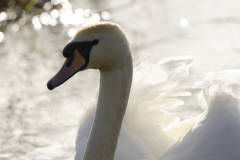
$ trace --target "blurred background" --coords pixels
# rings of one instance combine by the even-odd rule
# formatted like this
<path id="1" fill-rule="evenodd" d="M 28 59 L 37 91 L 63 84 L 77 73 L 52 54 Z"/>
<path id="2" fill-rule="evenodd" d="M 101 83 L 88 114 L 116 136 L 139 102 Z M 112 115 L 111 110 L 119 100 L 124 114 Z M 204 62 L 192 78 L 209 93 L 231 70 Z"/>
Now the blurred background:
<path id="1" fill-rule="evenodd" d="M 0 160 L 73 160 L 75 140 L 78 125 L 78 121 L 82 111 L 95 96 L 98 88 L 99 72 L 91 70 L 76 75 L 60 87 L 50 92 L 46 86 L 47 81 L 58 71 L 64 60 L 61 53 L 64 46 L 74 35 L 76 31 L 84 26 L 101 21 L 110 21 L 120 24 L 124 29 L 129 39 L 132 52 L 135 61 L 147 54 L 154 60 L 172 56 L 190 55 L 195 56 L 195 62 L 200 65 L 191 68 L 190 75 L 186 80 L 192 83 L 199 83 L 208 72 L 231 68 L 240 68 L 240 1 L 236 0 L 142 0 L 126 0 L 120 1 L 112 0 L 0 0 L 0 65 L 0 88 Z M 182 119 L 196 115 L 202 112 L 196 101 L 199 89 L 195 89 L 191 98 L 185 98 L 185 105 L 180 107 L 180 115 Z"/>

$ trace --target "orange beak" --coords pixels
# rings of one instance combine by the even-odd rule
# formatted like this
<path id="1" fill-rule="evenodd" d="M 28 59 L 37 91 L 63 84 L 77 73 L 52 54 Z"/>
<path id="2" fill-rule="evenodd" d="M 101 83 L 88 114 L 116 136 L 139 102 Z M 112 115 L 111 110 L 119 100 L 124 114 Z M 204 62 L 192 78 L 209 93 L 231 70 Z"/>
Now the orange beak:
<path id="1" fill-rule="evenodd" d="M 66 81 L 79 71 L 85 68 L 86 62 L 85 58 L 75 49 L 72 56 L 68 58 L 67 58 L 62 67 L 55 76 L 48 81 L 47 86 L 49 90 L 51 90 L 60 85 Z"/>

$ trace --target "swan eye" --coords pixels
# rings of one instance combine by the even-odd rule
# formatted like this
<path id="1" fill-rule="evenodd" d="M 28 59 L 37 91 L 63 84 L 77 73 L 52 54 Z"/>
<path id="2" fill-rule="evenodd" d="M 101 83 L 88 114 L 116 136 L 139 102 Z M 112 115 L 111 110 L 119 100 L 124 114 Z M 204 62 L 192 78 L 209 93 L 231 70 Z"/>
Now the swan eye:
<path id="1" fill-rule="evenodd" d="M 94 39 L 92 42 L 93 45 L 97 45 L 99 41 L 98 39 Z"/>

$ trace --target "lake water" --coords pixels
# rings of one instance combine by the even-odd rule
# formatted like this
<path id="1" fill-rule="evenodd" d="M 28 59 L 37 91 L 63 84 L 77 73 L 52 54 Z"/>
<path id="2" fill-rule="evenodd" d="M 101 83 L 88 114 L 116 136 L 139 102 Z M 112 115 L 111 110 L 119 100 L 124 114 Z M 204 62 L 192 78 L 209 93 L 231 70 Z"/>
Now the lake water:
<path id="1" fill-rule="evenodd" d="M 35 30 L 32 24 L 30 23 L 21 27 L 17 33 L 12 30 L 13 23 L 10 25 L 5 33 L 5 41 L 0 44 L 0 74 L 0 84 L 1 88 L 0 93 L 0 160 L 64 160 L 73 159 L 74 151 L 74 146 L 79 117 L 81 116 L 82 109 L 87 106 L 88 102 L 96 96 L 99 72 L 91 70 L 76 75 L 60 87 L 50 92 L 46 86 L 47 81 L 57 72 L 64 60 L 61 54 L 63 46 L 67 43 L 70 38 L 66 32 L 72 27 L 62 25 L 58 25 L 54 27 L 47 26 L 43 26 L 41 30 Z M 81 8 L 86 9 L 107 10 L 111 15 L 110 21 L 120 24 L 125 30 L 128 36 L 135 61 L 141 57 L 147 54 L 153 55 L 152 59 L 159 59 L 171 56 L 191 55 L 195 56 L 195 62 L 200 64 L 190 69 L 190 77 L 186 81 L 193 82 L 200 82 L 203 77 L 209 72 L 230 68 L 239 68 L 240 64 L 240 30 L 240 2 L 236 0 L 231 1 L 223 0 L 204 0 L 200 1 L 194 0 L 183 0 L 179 1 L 173 0 L 158 0 L 142 1 L 136 0 L 119 2 L 115 0 L 111 1 L 81 1 L 74 0 L 69 2 L 73 5 L 73 9 Z M 197 104 L 197 95 L 200 90 L 193 90 L 193 97 L 184 99 L 187 105 L 180 107 L 179 114 L 184 118 L 203 112 Z"/>

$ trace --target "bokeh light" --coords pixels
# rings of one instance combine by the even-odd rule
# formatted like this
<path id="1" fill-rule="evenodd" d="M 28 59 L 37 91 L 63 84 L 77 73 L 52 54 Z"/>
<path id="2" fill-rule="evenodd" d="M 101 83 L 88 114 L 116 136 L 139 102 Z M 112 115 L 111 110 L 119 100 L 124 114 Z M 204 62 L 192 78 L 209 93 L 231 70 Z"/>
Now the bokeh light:
<path id="1" fill-rule="evenodd" d="M 79 8 L 75 10 L 74 13 L 75 15 L 79 16 L 83 16 L 83 9 Z"/>
<path id="2" fill-rule="evenodd" d="M 57 25 L 57 20 L 54 18 L 52 18 L 49 23 L 52 27 L 53 26 Z"/>
<path id="3" fill-rule="evenodd" d="M 68 0 L 59 0 L 60 3 L 68 2 Z"/>
<path id="4" fill-rule="evenodd" d="M 99 14 L 98 13 L 94 13 L 91 17 L 93 23 L 95 23 L 99 22 L 101 18 Z"/>
<path id="5" fill-rule="evenodd" d="M 105 11 L 104 10 L 101 14 L 102 19 L 107 20 L 109 20 L 111 18 L 111 14 L 109 12 Z"/>
<path id="6" fill-rule="evenodd" d="M 5 36 L 4 36 L 3 32 L 0 32 L 0 43 L 4 40 Z"/>
<path id="7" fill-rule="evenodd" d="M 71 21 L 73 14 L 72 10 L 66 10 L 66 11 L 62 9 L 61 11 L 60 9 L 60 20 L 62 24 L 68 25 Z"/>
<path id="8" fill-rule="evenodd" d="M 91 13 L 91 10 L 89 9 L 87 9 L 83 11 L 84 16 L 86 17 L 90 17 Z"/>
<path id="9" fill-rule="evenodd" d="M 32 19 L 32 23 L 35 24 L 40 22 L 40 20 L 38 16 L 34 16 Z"/>
<path id="10" fill-rule="evenodd" d="M 36 30 L 40 30 L 42 27 L 41 23 L 38 23 L 34 25 L 34 27 Z"/>
<path id="11" fill-rule="evenodd" d="M 184 18 L 180 20 L 180 24 L 182 27 L 186 27 L 190 24 L 189 23 L 188 19 Z"/>
<path id="12" fill-rule="evenodd" d="M 30 10 L 27 6 L 25 9 L 21 8 L 23 12 L 20 14 L 12 8 L 5 12 L 0 12 L 0 27 L 6 27 L 10 21 L 16 21 L 18 22 L 12 25 L 12 31 L 15 32 L 19 31 L 20 27 L 26 24 L 30 21 L 32 22 L 34 29 L 39 30 L 42 28 L 42 25 L 56 26 L 58 23 L 64 27 L 66 27 L 63 32 L 64 34 L 73 35 L 73 29 L 70 29 L 74 26 L 78 26 L 80 27 L 96 23 L 102 20 L 108 20 L 111 18 L 111 14 L 106 11 L 96 12 L 96 10 L 92 10 L 87 8 L 76 8 L 74 11 L 72 4 L 67 0 L 49 0 L 45 1 L 36 1 L 36 4 L 34 6 L 30 6 Z M 15 6 L 17 4 L 11 1 L 11 6 Z"/>
<path id="13" fill-rule="evenodd" d="M 3 11 L 0 15 L 0 22 L 6 19 L 7 18 L 7 14 L 4 12 Z"/>
<path id="14" fill-rule="evenodd" d="M 10 12 L 8 16 L 10 20 L 12 20 L 16 19 L 17 16 L 15 12 L 12 12 L 11 14 Z"/>
<path id="15" fill-rule="evenodd" d="M 63 9 L 67 10 L 71 10 L 72 9 L 72 5 L 68 2 L 64 2 L 62 5 Z"/>
<path id="16" fill-rule="evenodd" d="M 48 2 L 44 4 L 43 9 L 47 11 L 48 10 L 49 10 L 54 6 L 49 2 Z"/>
<path id="17" fill-rule="evenodd" d="M 24 16 L 23 17 L 19 19 L 18 23 L 19 25 L 23 25 L 26 24 L 27 20 L 27 18 L 28 17 Z"/>
<path id="18" fill-rule="evenodd" d="M 19 25 L 18 24 L 14 24 L 12 28 L 13 31 L 15 32 L 19 31 Z"/>
<path id="19" fill-rule="evenodd" d="M 72 15 L 71 19 L 70 24 L 75 25 L 79 25 L 83 22 L 83 18 L 81 17 L 79 17 L 74 14 L 75 15 Z"/>
<path id="20" fill-rule="evenodd" d="M 77 31 L 75 30 L 77 29 L 72 28 L 68 31 L 68 35 L 71 37 L 74 37 Z"/>
<path id="21" fill-rule="evenodd" d="M 51 2 L 54 6 L 55 5 L 59 4 L 59 0 L 51 0 Z"/>
<path id="22" fill-rule="evenodd" d="M 34 6 L 26 6 L 26 8 L 21 8 L 23 12 L 20 14 L 12 8 L 6 11 L 0 12 L 0 27 L 4 27 L 8 26 L 9 22 L 16 21 L 18 22 L 13 24 L 11 28 L 13 32 L 18 32 L 23 25 L 27 24 L 27 22 L 31 21 L 35 30 L 42 30 L 43 25 L 56 26 L 57 24 L 61 25 L 67 29 L 63 29 L 63 34 L 66 34 L 72 37 L 76 31 L 76 27 L 77 28 L 85 26 L 96 23 L 102 20 L 108 20 L 111 18 L 111 14 L 106 11 L 97 12 L 96 10 L 92 10 L 88 8 L 76 8 L 74 11 L 72 4 L 67 0 L 57 0 L 37 1 Z M 12 7 L 17 5 L 14 0 L 10 2 Z"/>
<path id="23" fill-rule="evenodd" d="M 60 14 L 58 10 L 55 9 L 51 11 L 51 16 L 54 18 L 58 18 Z"/>
<path id="24" fill-rule="evenodd" d="M 83 10 L 80 8 L 79 8 L 74 11 L 74 15 L 72 16 L 71 23 L 73 25 L 78 25 L 82 24 L 85 19 L 83 14 Z"/>
<path id="25" fill-rule="evenodd" d="M 47 25 L 48 25 L 51 19 L 50 15 L 47 13 L 45 12 L 40 15 L 40 20 L 42 24 Z"/>
<path id="26" fill-rule="evenodd" d="M 38 17 L 34 17 L 36 18 L 33 18 L 32 22 L 34 26 L 34 27 L 36 30 L 40 30 L 42 27 L 42 26 Z"/>

